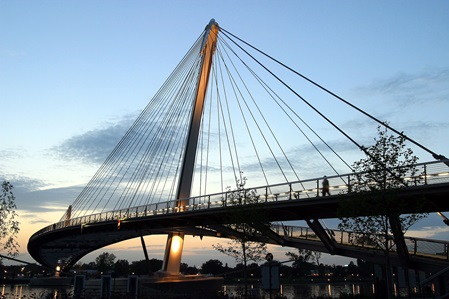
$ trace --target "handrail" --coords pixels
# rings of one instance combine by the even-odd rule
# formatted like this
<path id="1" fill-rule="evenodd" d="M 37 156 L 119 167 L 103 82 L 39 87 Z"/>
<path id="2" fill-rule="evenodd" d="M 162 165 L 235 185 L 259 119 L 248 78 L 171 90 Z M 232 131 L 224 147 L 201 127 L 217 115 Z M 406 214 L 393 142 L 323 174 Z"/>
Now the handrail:
<path id="1" fill-rule="evenodd" d="M 204 209 L 218 208 L 233 205 L 228 199 L 228 195 L 234 191 L 224 192 L 192 197 L 184 200 L 190 204 L 184 206 L 176 207 L 177 200 L 172 200 L 118 210 L 116 211 L 102 212 L 61 221 L 48 226 L 38 231 L 32 235 L 30 239 L 34 238 L 42 234 L 53 230 L 67 227 L 80 226 L 101 222 L 130 218 L 148 217 L 148 216 L 174 213 Z M 244 192 L 251 191 L 255 191 L 258 196 L 258 202 L 268 202 L 290 200 L 315 198 L 319 196 L 319 184 L 323 177 L 310 179 L 249 188 L 243 190 Z M 419 185 L 437 184 L 443 182 L 449 182 L 449 170 L 446 164 L 447 160 L 443 161 L 435 161 L 420 163 L 414 165 L 422 170 L 419 176 L 422 180 Z M 350 182 L 352 177 L 361 173 L 350 173 L 348 174 L 329 176 L 327 178 L 331 184 L 330 188 L 331 192 L 338 192 L 338 194 L 346 194 L 351 193 L 347 184 L 337 184 L 337 181 Z M 416 178 L 407 177 L 406 180 L 411 180 Z M 443 169 L 438 169 L 438 166 L 443 166 Z M 244 202 L 240 204 L 252 204 Z"/>
<path id="2" fill-rule="evenodd" d="M 414 256 L 418 256 L 430 258 L 434 258 L 440 260 L 449 261 L 449 241 L 420 238 L 404 236 L 405 243 L 410 254 Z M 360 248 L 372 249 L 375 247 L 365 242 L 369 238 L 364 238 L 364 235 L 370 235 L 351 231 L 344 231 L 331 229 L 327 229 L 328 232 L 338 244 L 348 246 Z M 315 233 L 310 227 L 290 226 L 275 224 L 272 227 L 280 236 L 295 239 L 300 239 L 314 241 L 321 241 Z M 396 246 L 393 246 L 389 251 L 396 252 Z M 353 237 L 357 234 L 357 238 Z"/>

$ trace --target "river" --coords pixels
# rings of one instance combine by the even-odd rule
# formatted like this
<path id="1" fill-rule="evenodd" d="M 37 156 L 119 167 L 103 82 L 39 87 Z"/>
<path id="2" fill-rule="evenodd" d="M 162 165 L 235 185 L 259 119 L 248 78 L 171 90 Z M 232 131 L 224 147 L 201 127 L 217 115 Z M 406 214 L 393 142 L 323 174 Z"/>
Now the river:
<path id="1" fill-rule="evenodd" d="M 350 283 L 326 284 L 327 283 L 320 284 L 304 284 L 284 285 L 280 285 L 280 289 L 271 291 L 273 299 L 277 295 L 281 295 L 289 299 L 308 299 L 320 296 L 326 298 L 339 298 L 341 294 L 360 295 L 358 294 L 369 295 L 373 295 L 373 289 L 371 284 Z M 231 298 L 235 296 L 238 298 L 238 294 L 242 294 L 244 286 L 242 285 L 234 285 L 226 286 L 223 287 L 226 294 Z M 261 290 L 250 285 L 249 294 L 259 294 L 265 298 L 269 298 L 269 290 Z"/>
<path id="2" fill-rule="evenodd" d="M 359 294 L 372 295 L 372 284 L 349 283 L 329 284 L 322 284 L 308 284 L 286 285 L 281 285 L 279 290 L 272 290 L 272 298 L 280 294 L 289 299 L 308 299 L 320 296 L 328 298 L 339 298 L 340 294 L 350 294 L 357 295 Z M 73 292 L 73 287 L 67 287 L 59 289 L 44 287 L 33 287 L 26 284 L 18 284 L 16 285 L 0 285 L 0 289 L 1 299 L 25 299 L 29 298 L 42 299 L 70 299 Z M 229 298 L 238 298 L 243 291 L 245 285 L 223 285 L 223 293 L 227 294 Z M 255 286 L 249 286 L 249 294 L 259 294 L 265 298 L 269 298 L 269 291 L 264 291 Z"/>

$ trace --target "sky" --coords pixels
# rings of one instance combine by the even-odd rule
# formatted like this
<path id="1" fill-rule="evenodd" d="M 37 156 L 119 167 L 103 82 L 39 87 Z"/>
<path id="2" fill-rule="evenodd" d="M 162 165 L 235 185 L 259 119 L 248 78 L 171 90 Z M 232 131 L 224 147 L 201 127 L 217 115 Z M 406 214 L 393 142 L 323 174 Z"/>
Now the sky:
<path id="1" fill-rule="evenodd" d="M 0 1 L 0 99 L 3 128 L 0 133 L 0 179 L 10 181 L 14 186 L 21 230 L 19 235 L 20 259 L 32 261 L 26 250 L 29 237 L 39 229 L 58 221 L 64 212 L 98 168 L 121 136 L 157 91 L 212 18 L 222 27 L 378 117 L 389 120 L 393 126 L 440 154 L 448 156 L 449 108 L 449 1 L 185 1 Z M 210 258 L 228 261 L 211 247 L 221 240 L 187 237 L 182 262 L 199 266 Z M 408 233 L 434 239 L 449 240 L 449 229 L 438 216 L 431 215 Z M 129 241 L 93 253 L 82 260 L 90 262 L 103 251 L 113 252 L 119 258 L 139 260 L 144 258 L 139 242 Z M 166 237 L 150 236 L 146 238 L 150 256 L 161 259 Z M 286 260 L 284 252 L 291 249 L 270 248 L 278 260 Z M 325 256 L 324 263 L 346 263 L 347 259 Z M 429 154 L 419 152 L 420 162 L 433 160 Z M 359 119 L 347 119 L 356 131 Z M 328 226 L 336 226 L 336 221 L 329 221 Z"/>

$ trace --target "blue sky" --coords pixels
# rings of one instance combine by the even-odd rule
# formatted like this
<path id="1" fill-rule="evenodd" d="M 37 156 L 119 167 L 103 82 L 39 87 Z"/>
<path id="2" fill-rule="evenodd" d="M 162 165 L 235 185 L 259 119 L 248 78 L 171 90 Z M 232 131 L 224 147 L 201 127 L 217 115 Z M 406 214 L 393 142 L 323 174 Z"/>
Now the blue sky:
<path id="1" fill-rule="evenodd" d="M 73 202 L 81 185 L 85 185 L 117 141 L 159 88 L 212 18 L 222 27 L 383 120 L 389 120 L 393 126 L 439 153 L 448 156 L 449 66 L 449 1 L 256 1 L 75 1 L 0 1 L 0 100 L 3 124 L 0 147 L 0 177 L 14 183 L 21 224 L 21 257 L 27 259 L 26 244 L 30 235 L 42 227 L 59 220 L 65 208 Z M 432 216 L 416 228 L 431 238 L 448 239 L 448 231 L 439 218 Z M 185 262 L 200 264 L 194 256 L 195 248 L 214 259 L 218 254 L 206 243 L 193 240 L 190 247 L 186 241 Z M 357 129 L 361 119 L 346 119 L 344 114 L 334 116 Z M 432 160 L 430 156 L 418 151 L 421 162 Z M 164 243 L 163 239 L 154 251 L 157 259 Z M 121 253 L 129 250 L 133 245 L 122 245 Z"/>

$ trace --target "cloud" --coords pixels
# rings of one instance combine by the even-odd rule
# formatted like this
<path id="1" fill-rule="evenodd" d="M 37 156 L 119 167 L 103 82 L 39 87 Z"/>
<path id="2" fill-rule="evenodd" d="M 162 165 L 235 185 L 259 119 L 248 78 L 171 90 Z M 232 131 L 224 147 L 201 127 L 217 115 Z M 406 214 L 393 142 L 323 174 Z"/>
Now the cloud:
<path id="1" fill-rule="evenodd" d="M 44 219 L 40 217 L 35 214 L 21 213 L 20 215 L 20 219 L 22 219 L 26 220 L 26 222 L 33 225 L 40 224 L 49 224 L 52 222 L 47 219 Z"/>
<path id="2" fill-rule="evenodd" d="M 70 204 L 74 201 L 83 188 L 82 186 L 73 186 L 69 187 L 40 190 L 31 190 L 25 187 L 15 187 L 14 192 L 16 199 L 16 204 L 18 209 L 23 211 L 32 213 L 34 215 L 39 215 L 39 213 L 52 212 L 57 212 L 62 215 Z M 34 221 L 40 221 L 37 216 Z M 29 181 L 33 183 L 33 180 Z"/>
<path id="3" fill-rule="evenodd" d="M 22 153 L 27 152 L 22 148 L 6 148 L 8 149 L 4 149 L 0 150 L 0 173 L 3 175 L 0 175 L 0 179 L 6 179 L 7 176 L 9 181 L 12 175 L 7 173 L 9 171 L 5 170 L 9 168 L 5 165 L 8 165 L 8 161 L 12 161 L 14 160 L 18 161 L 24 158 L 24 154 Z"/>
<path id="4" fill-rule="evenodd" d="M 317 175 L 317 168 L 321 171 L 332 171 L 327 163 L 318 152 L 317 149 L 322 153 L 333 167 L 337 167 L 339 171 L 347 172 L 350 171 L 335 153 L 337 153 L 340 157 L 343 155 L 347 156 L 360 153 L 360 150 L 352 143 L 348 140 L 334 139 L 332 140 L 326 140 L 327 145 L 321 142 L 315 142 L 315 147 L 308 143 L 293 148 L 286 153 L 295 170 L 300 171 L 302 179 L 309 178 Z M 274 168 L 278 166 L 272 161 L 271 165 L 268 161 L 263 161 L 264 165 L 269 165 Z M 352 160 L 345 159 L 346 163 L 352 164 Z M 284 171 L 288 169 L 283 166 Z"/>
<path id="5" fill-rule="evenodd" d="M 94 163 L 101 164 L 109 155 L 135 119 L 136 115 L 126 115 L 116 123 L 107 125 L 106 127 L 89 131 L 83 134 L 74 136 L 66 140 L 61 144 L 50 149 L 50 154 L 66 160 L 78 160 L 87 163 Z"/>
<path id="6" fill-rule="evenodd" d="M 353 96 L 364 99 L 362 109 L 382 121 L 388 121 L 392 127 L 408 136 L 418 143 L 434 150 L 446 148 L 439 137 L 445 135 L 449 126 L 449 120 L 446 115 L 449 108 L 449 83 L 449 67 L 428 68 L 420 72 L 412 73 L 400 73 L 390 77 L 376 80 L 370 84 L 356 88 Z M 371 125 L 378 125 L 363 115 L 348 120 L 343 126 L 349 130 L 357 130 L 366 134 L 376 129 Z M 369 139 L 367 145 L 373 142 Z M 415 149 L 414 145 L 408 144 Z"/>
<path id="7" fill-rule="evenodd" d="M 410 230 L 407 232 L 407 236 L 411 236 L 419 238 L 434 239 L 440 239 L 439 235 L 440 236 L 443 235 L 443 234 L 447 236 L 447 234 L 449 231 L 449 227 L 445 226 L 426 226 L 419 229 L 414 230 Z"/>
<path id="8" fill-rule="evenodd" d="M 419 105 L 445 101 L 447 100 L 449 93 L 449 69 L 447 66 L 442 68 L 434 68 L 425 70 L 419 73 L 412 74 L 400 73 L 392 77 L 385 79 L 380 79 L 375 81 L 370 85 L 358 88 L 356 91 L 362 95 L 379 97 L 394 98 L 395 101 L 389 103 L 394 103 L 403 108 L 412 105 Z"/>
<path id="9" fill-rule="evenodd" d="M 81 161 L 87 164 L 100 164 L 105 160 L 135 119 L 137 115 L 126 115 L 115 122 L 70 138 L 50 149 L 50 153 L 63 159 Z M 436 94 L 447 93 L 449 96 L 449 88 L 441 87 L 449 77 L 449 69 L 430 70 L 419 74 L 400 74 L 388 79 L 378 80 L 372 84 L 358 89 L 360 93 L 365 93 L 371 96 L 385 95 L 389 97 L 408 98 L 407 94 L 411 93 L 415 96 L 424 97 L 425 91 L 431 92 L 428 88 L 433 86 Z M 309 143 L 298 146 L 288 148 L 286 153 L 301 179 L 311 178 L 332 171 Z M 372 121 L 369 122 L 361 118 L 346 119 L 341 127 L 352 133 L 359 144 L 367 146 L 372 145 L 376 132 Z M 342 154 L 345 161 L 349 164 L 358 159 L 357 157 L 362 154 L 352 142 L 340 136 L 332 135 L 332 140 L 326 139 L 326 141 L 338 154 Z M 251 185 L 260 185 L 264 182 L 255 181 L 254 177 L 260 176 L 260 164 L 253 158 L 242 159 L 242 169 L 249 179 Z M 271 156 L 262 156 L 261 162 L 269 176 L 274 174 L 276 179 L 268 183 L 277 183 L 283 179 L 278 166 Z M 416 121 L 406 123 L 411 132 L 419 130 L 427 131 L 433 128 L 445 128 L 445 123 L 432 121 Z M 342 165 L 335 168 L 341 173 L 346 173 L 350 171 L 337 157 L 330 157 L 331 151 L 320 142 L 317 142 L 317 146 L 335 167 L 336 162 Z M 42 195 L 43 201 L 57 206 L 61 199 L 51 195 L 51 190 L 44 199 Z M 58 190 L 69 194 L 63 198 L 71 198 L 71 201 L 64 199 L 66 205 L 73 201 L 76 197 L 68 190 Z M 385 119 L 389 119 L 391 108 L 381 116 Z M 289 167 L 284 159 L 280 163 L 284 170 Z M 296 180 L 292 173 L 287 174 L 289 180 Z M 374 127 L 368 135 L 368 126 Z M 211 173 L 214 166 L 208 166 Z M 48 209 L 43 206 L 38 206 L 42 209 Z M 28 200 L 28 196 L 24 196 L 24 200 Z M 216 167 L 214 172 L 219 173 Z M 438 96 L 433 99 L 440 99 Z"/>
<path id="10" fill-rule="evenodd" d="M 24 149 L 2 149 L 4 150 L 0 150 L 0 157 L 4 158 L 5 159 L 19 159 L 24 157 L 22 156 L 24 155 L 20 154 L 23 150 Z"/>

